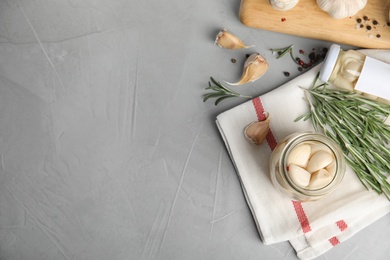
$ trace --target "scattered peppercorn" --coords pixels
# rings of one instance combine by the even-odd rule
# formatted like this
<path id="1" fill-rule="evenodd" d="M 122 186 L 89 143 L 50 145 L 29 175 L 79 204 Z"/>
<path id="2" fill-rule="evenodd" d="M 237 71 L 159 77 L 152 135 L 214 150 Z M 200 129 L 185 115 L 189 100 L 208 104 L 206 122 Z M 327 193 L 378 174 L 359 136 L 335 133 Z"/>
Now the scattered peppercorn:
<path id="1" fill-rule="evenodd" d="M 310 60 L 315 60 L 316 55 L 315 54 L 314 52 L 311 52 L 309 55 Z"/>
<path id="2" fill-rule="evenodd" d="M 289 46 L 288 48 L 282 49 L 277 50 L 279 55 L 279 56 L 283 54 L 288 51 L 290 52 L 290 56 L 292 57 L 294 62 L 298 65 L 298 71 L 302 71 L 311 67 L 317 63 L 318 62 L 322 61 L 325 57 L 327 52 L 328 52 L 328 48 L 324 47 L 317 50 L 314 48 L 309 52 L 307 52 L 302 49 L 298 50 L 300 54 L 305 56 L 307 55 L 310 60 L 307 62 L 304 61 L 307 59 L 301 59 L 301 57 L 294 57 L 292 50 L 292 46 Z"/>
<path id="3" fill-rule="evenodd" d="M 366 28 L 367 30 L 371 30 L 373 28 L 369 25 L 367 25 Z"/>
<path id="4" fill-rule="evenodd" d="M 365 21 L 369 20 L 367 16 L 363 16 L 363 18 Z"/>
<path id="5" fill-rule="evenodd" d="M 365 26 L 362 24 L 360 24 L 360 28 L 363 28 Z"/>
<path id="6" fill-rule="evenodd" d="M 232 63 L 236 63 L 237 60 L 233 58 L 231 60 Z"/>
<path id="7" fill-rule="evenodd" d="M 362 21 L 362 19 L 361 18 L 357 18 L 356 22 L 357 21 L 359 23 L 363 22 Z"/>
<path id="8" fill-rule="evenodd" d="M 374 20 L 373 23 L 373 25 L 378 25 L 379 24 L 378 21 Z"/>
<path id="9" fill-rule="evenodd" d="M 376 37 L 379 38 L 382 36 L 379 34 L 377 34 Z"/>
<path id="10" fill-rule="evenodd" d="M 288 72 L 283 72 L 286 77 L 289 77 L 290 75 L 290 73 Z"/>

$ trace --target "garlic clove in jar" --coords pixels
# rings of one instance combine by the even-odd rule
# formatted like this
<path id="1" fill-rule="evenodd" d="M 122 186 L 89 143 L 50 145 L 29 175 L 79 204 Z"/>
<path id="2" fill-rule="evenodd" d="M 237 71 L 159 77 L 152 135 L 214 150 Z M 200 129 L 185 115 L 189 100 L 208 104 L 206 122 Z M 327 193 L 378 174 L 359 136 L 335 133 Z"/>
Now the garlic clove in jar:
<path id="1" fill-rule="evenodd" d="M 306 170 L 310 172 L 311 173 L 313 173 L 321 169 L 326 167 L 331 164 L 334 159 L 333 158 L 332 154 L 329 154 L 328 152 L 321 150 L 312 155 L 307 165 Z"/>
<path id="2" fill-rule="evenodd" d="M 306 167 L 310 157 L 311 153 L 311 146 L 307 144 L 302 144 L 293 148 L 289 154 L 288 158 L 287 159 L 287 165 L 294 164 L 304 168 Z"/>
<path id="3" fill-rule="evenodd" d="M 332 181 L 333 177 L 333 175 L 329 173 L 326 169 L 321 169 L 311 174 L 310 182 L 309 183 L 308 188 L 311 189 L 318 189 L 322 188 L 327 185 Z"/>
<path id="4" fill-rule="evenodd" d="M 310 142 L 311 152 L 311 154 L 313 154 L 317 152 L 323 150 L 321 151 L 325 151 L 331 154 L 332 154 L 332 153 L 331 149 L 327 146 L 321 143 L 315 142 Z"/>
<path id="5" fill-rule="evenodd" d="M 222 48 L 231 49 L 236 49 L 249 48 L 254 46 L 246 46 L 238 37 L 231 33 L 226 30 L 228 29 L 222 29 L 217 35 L 215 40 L 215 44 Z"/>
<path id="6" fill-rule="evenodd" d="M 325 169 L 328 171 L 331 176 L 334 176 L 336 174 L 337 166 L 336 162 L 334 159 Z"/>
<path id="7" fill-rule="evenodd" d="M 269 131 L 270 118 L 268 114 L 267 117 L 264 121 L 254 122 L 245 127 L 244 132 L 245 138 L 252 143 L 258 145 L 262 144 L 266 138 L 267 135 Z"/>
<path id="8" fill-rule="evenodd" d="M 361 10 L 366 6 L 368 0 L 317 0 L 317 3 L 320 8 L 321 9 L 326 12 L 332 17 L 336 19 L 340 19 L 354 15 Z"/>
<path id="9" fill-rule="evenodd" d="M 309 172 L 303 168 L 294 164 L 292 164 L 288 166 L 288 173 L 292 181 L 297 185 L 301 187 L 305 187 L 309 185 L 311 176 L 310 172 Z"/>
<path id="10" fill-rule="evenodd" d="M 244 65 L 244 68 L 243 73 L 240 80 L 236 83 L 231 83 L 227 82 L 228 84 L 233 85 L 241 85 L 250 82 L 252 82 L 260 78 L 265 74 L 269 67 L 268 63 L 264 57 L 257 53 L 254 53 L 248 57 Z"/>

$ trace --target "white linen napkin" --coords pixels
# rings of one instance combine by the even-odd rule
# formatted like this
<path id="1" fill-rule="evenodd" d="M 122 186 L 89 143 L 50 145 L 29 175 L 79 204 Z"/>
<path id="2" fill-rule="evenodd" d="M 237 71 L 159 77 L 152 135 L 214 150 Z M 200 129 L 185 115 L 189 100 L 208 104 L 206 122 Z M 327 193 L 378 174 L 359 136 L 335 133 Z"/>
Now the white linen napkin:
<path id="1" fill-rule="evenodd" d="M 345 176 L 340 186 L 332 193 L 317 201 L 304 203 L 293 201 L 277 191 L 272 184 L 269 175 L 269 161 L 272 150 L 276 145 L 277 141 L 292 133 L 304 131 L 314 131 L 310 121 L 293 122 L 297 117 L 308 111 L 308 106 L 303 99 L 304 91 L 299 87 L 310 88 L 321 66 L 320 64 L 307 72 L 274 90 L 270 92 L 218 115 L 216 122 L 238 175 L 247 201 L 264 244 L 271 244 L 286 241 L 290 242 L 300 259 L 312 259 L 324 253 L 352 236 L 362 229 L 390 212 L 390 202 L 383 196 L 378 196 L 375 192 L 366 190 L 348 164 Z M 246 140 L 243 133 L 245 126 L 264 117 L 263 112 L 268 112 L 271 118 L 270 131 L 267 136 L 267 140 L 261 145 L 253 145 Z M 390 51 L 384 50 L 362 50 L 363 53 L 386 62 L 390 63 Z"/>

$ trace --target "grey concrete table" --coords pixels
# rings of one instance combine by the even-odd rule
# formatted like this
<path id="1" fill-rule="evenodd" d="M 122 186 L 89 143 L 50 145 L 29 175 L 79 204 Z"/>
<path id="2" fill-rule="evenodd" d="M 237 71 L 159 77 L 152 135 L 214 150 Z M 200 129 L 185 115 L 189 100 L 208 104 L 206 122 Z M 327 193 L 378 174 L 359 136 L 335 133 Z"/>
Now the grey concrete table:
<path id="1" fill-rule="evenodd" d="M 329 46 L 330 43 L 258 30 L 243 26 L 238 19 L 239 0 L 197 1 L 74 0 L 64 1 L 38 0 L 0 0 L 0 260 L 28 259 L 296 259 L 295 253 L 288 242 L 267 246 L 262 244 L 244 197 L 236 174 L 214 122 L 216 115 L 243 102 L 243 99 L 231 99 L 216 106 L 211 102 L 201 102 L 209 77 L 230 81 L 238 80 L 247 53 L 256 51 L 264 55 L 270 63 L 270 69 L 262 79 L 241 88 L 244 94 L 260 95 L 301 74 L 291 60 L 276 60 L 268 49 L 294 44 L 297 49 L 307 50 Z M 318 259 L 388 259 L 389 247 L 390 219 L 388 215 L 349 239 Z M 256 48 L 232 52 L 218 48 L 214 43 L 214 37 L 221 28 L 227 28 Z M 283 76 L 282 71 L 290 71 L 290 77 Z"/>

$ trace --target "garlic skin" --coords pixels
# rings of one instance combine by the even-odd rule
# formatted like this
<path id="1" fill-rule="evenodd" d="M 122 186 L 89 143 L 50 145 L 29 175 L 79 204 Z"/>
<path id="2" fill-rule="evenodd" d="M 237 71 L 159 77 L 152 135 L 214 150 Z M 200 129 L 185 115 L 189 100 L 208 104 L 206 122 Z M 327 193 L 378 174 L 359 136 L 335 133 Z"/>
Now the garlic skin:
<path id="1" fill-rule="evenodd" d="M 244 64 L 244 68 L 243 73 L 240 80 L 235 83 L 233 83 L 225 82 L 231 85 L 241 85 L 247 83 L 252 82 L 262 77 L 268 69 L 269 65 L 265 58 L 259 54 L 255 53 L 249 56 Z"/>
<path id="2" fill-rule="evenodd" d="M 217 35 L 215 40 L 215 44 L 222 48 L 231 49 L 236 49 L 249 48 L 254 46 L 246 46 L 238 37 L 231 33 L 226 30 L 228 29 L 222 29 Z"/>
<path id="3" fill-rule="evenodd" d="M 299 1 L 300 0 L 269 0 L 269 2 L 274 9 L 277 10 L 282 11 L 286 11 L 291 9 L 297 5 Z"/>
<path id="4" fill-rule="evenodd" d="M 270 127 L 270 117 L 268 113 L 267 112 L 266 119 L 263 121 L 258 121 L 250 123 L 249 125 L 245 127 L 244 131 L 244 135 L 247 140 L 254 144 L 259 145 L 263 143 L 269 131 Z"/>
<path id="5" fill-rule="evenodd" d="M 355 15 L 358 12 L 363 9 L 366 5 L 368 0 L 316 0 L 318 5 L 322 10 L 326 12 L 332 17 L 336 19 L 340 19 Z"/>

